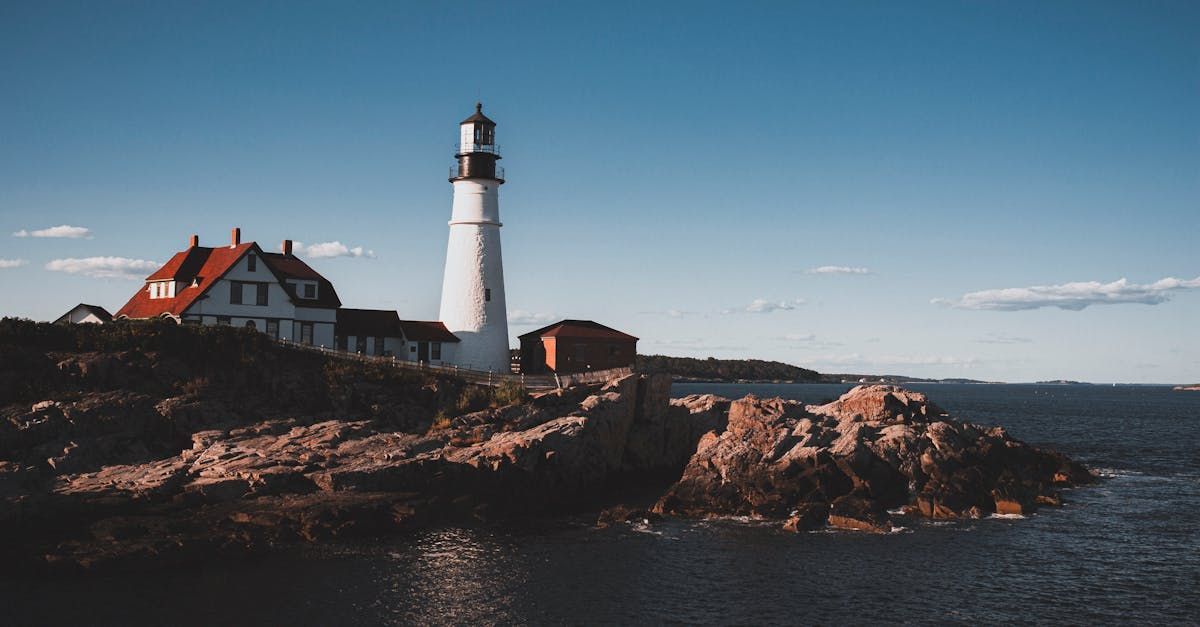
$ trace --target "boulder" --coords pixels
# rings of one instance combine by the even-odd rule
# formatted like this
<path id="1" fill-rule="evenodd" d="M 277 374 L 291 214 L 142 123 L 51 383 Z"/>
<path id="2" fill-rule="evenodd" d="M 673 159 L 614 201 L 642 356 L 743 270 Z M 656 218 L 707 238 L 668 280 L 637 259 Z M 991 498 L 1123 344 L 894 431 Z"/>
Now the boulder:
<path id="1" fill-rule="evenodd" d="M 1011 438 L 1002 428 L 989 429 L 953 420 L 922 394 L 891 386 L 858 386 L 831 403 L 805 407 L 790 401 L 749 397 L 730 404 L 727 430 L 702 437 L 681 478 L 656 502 L 655 511 L 682 516 L 743 515 L 790 519 L 806 505 L 830 503 L 829 525 L 876 531 L 891 529 L 886 511 L 899 507 L 929 518 L 977 518 L 993 512 L 1026 513 L 1041 503 L 1062 502 L 1051 486 L 1084 484 L 1093 480 L 1088 470 L 1054 452 L 1039 450 Z M 800 528 L 802 520 L 790 523 Z"/>
<path id="2" fill-rule="evenodd" d="M 830 507 L 824 503 L 806 503 L 798 506 L 789 516 L 783 526 L 783 530 L 796 533 L 814 530 L 824 527 L 829 519 Z"/>
<path id="3" fill-rule="evenodd" d="M 875 501 L 868 498 L 852 495 L 846 495 L 835 500 L 830 506 L 828 516 L 828 525 L 838 528 L 878 533 L 889 533 L 892 528 L 890 518 L 885 510 Z"/>

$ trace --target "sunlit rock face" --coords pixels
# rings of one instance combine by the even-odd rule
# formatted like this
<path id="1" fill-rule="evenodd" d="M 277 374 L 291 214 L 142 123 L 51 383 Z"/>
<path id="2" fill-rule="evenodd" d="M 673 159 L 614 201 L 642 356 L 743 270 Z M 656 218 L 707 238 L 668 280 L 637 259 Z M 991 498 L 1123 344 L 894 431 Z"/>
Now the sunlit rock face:
<path id="1" fill-rule="evenodd" d="M 890 511 L 902 507 L 904 512 L 937 518 L 979 517 L 991 513 L 1025 513 L 1040 505 L 1060 502 L 1056 488 L 1091 481 L 1091 475 L 1079 465 L 1058 454 L 1037 449 L 1010 438 L 1001 428 L 985 428 L 953 420 L 922 394 L 891 386 L 858 386 L 830 404 L 809 407 L 793 401 L 748 397 L 730 404 L 727 430 L 703 437 L 680 479 L 659 501 L 655 508 L 659 513 L 689 516 L 740 515 L 785 519 L 793 529 L 825 521 L 834 526 L 873 531 L 887 531 Z"/>

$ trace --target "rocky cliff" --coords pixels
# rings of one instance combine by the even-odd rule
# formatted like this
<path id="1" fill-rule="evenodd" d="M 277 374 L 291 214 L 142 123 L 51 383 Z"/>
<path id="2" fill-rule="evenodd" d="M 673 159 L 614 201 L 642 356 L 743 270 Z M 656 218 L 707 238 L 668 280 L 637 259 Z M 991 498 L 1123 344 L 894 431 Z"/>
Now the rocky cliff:
<path id="1" fill-rule="evenodd" d="M 856 388 L 832 404 L 816 407 L 775 399 L 728 400 L 708 395 L 669 400 L 670 380 L 666 375 L 632 375 L 601 385 L 566 389 L 530 397 L 465 386 L 459 382 L 289 351 L 240 330 L 142 327 L 74 331 L 4 324 L 0 338 L 0 458 L 0 563 L 78 566 L 198 558 L 217 553 L 254 551 L 280 543 L 383 534 L 444 520 L 511 518 L 596 509 L 621 502 L 635 506 L 601 516 L 605 521 L 623 520 L 657 499 L 656 512 L 684 516 L 745 515 L 777 519 L 796 530 L 825 524 L 871 530 L 886 530 L 897 507 L 911 515 L 949 517 L 1022 512 L 1058 500 L 1057 488 L 1091 480 L 1086 470 L 1058 455 L 1028 447 L 1003 432 L 953 421 L 919 394 L 882 386 Z"/>

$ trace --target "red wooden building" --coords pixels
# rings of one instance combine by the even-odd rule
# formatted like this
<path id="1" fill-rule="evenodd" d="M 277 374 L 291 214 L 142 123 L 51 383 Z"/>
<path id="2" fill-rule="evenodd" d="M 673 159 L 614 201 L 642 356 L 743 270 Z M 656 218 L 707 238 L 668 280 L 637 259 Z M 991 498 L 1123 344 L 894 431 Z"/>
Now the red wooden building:
<path id="1" fill-rule="evenodd" d="M 584 320 L 565 320 L 519 336 L 521 347 L 521 368 L 523 373 L 534 374 L 550 372 L 564 374 L 633 366 L 636 359 L 636 345 L 638 338 L 592 321 Z"/>

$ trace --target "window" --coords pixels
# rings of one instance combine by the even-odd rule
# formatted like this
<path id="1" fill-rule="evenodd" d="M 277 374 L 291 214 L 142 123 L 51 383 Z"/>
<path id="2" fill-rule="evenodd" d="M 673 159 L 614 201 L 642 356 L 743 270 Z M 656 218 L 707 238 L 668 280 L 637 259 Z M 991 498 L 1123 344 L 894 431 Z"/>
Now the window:
<path id="1" fill-rule="evenodd" d="M 381 357 L 384 353 L 384 337 L 375 337 L 374 354 Z"/>
<path id="2" fill-rule="evenodd" d="M 159 283 L 150 283 L 149 288 L 150 299 L 158 299 L 158 289 Z"/>
<path id="3" fill-rule="evenodd" d="M 417 351 L 417 347 L 416 345 L 412 345 L 411 347 L 410 345 L 410 353 L 416 353 Z"/>
<path id="4" fill-rule="evenodd" d="M 220 326 L 230 326 L 231 322 L 230 317 L 226 316 L 217 316 L 216 320 L 216 324 Z"/>
<path id="5" fill-rule="evenodd" d="M 256 305 L 260 306 L 264 306 L 268 305 L 268 283 L 257 283 Z"/>
<path id="6" fill-rule="evenodd" d="M 580 344 L 576 344 L 574 347 L 574 358 L 576 362 L 582 363 L 586 361 L 586 345 Z"/>
<path id="7" fill-rule="evenodd" d="M 243 283 L 234 281 L 230 283 L 230 304 L 242 304 L 243 300 Z"/>
<path id="8" fill-rule="evenodd" d="M 250 329 L 257 330 L 257 326 L 255 321 L 253 320 L 247 320 L 245 324 L 245 327 Z"/>
<path id="9" fill-rule="evenodd" d="M 274 339 L 279 339 L 279 320 L 269 319 L 266 322 L 266 334 Z"/>
<path id="10" fill-rule="evenodd" d="M 301 324 L 301 336 L 300 343 L 310 345 L 313 343 L 313 324 L 307 322 Z"/>
<path id="11" fill-rule="evenodd" d="M 308 283 L 303 285 L 303 297 L 307 299 L 316 299 L 316 284 Z"/>
<path id="12" fill-rule="evenodd" d="M 257 260 L 255 255 L 247 255 L 247 270 L 250 272 L 255 272 L 256 270 Z"/>
<path id="13" fill-rule="evenodd" d="M 491 289 L 489 288 L 485 288 L 485 302 L 490 302 L 491 300 Z"/>
<path id="14" fill-rule="evenodd" d="M 355 352 L 360 354 L 364 354 L 367 350 L 366 343 L 366 336 L 356 336 L 356 345 Z"/>
<path id="15" fill-rule="evenodd" d="M 441 360 L 441 342 L 433 342 L 431 345 L 431 354 L 430 356 L 431 360 Z"/>

